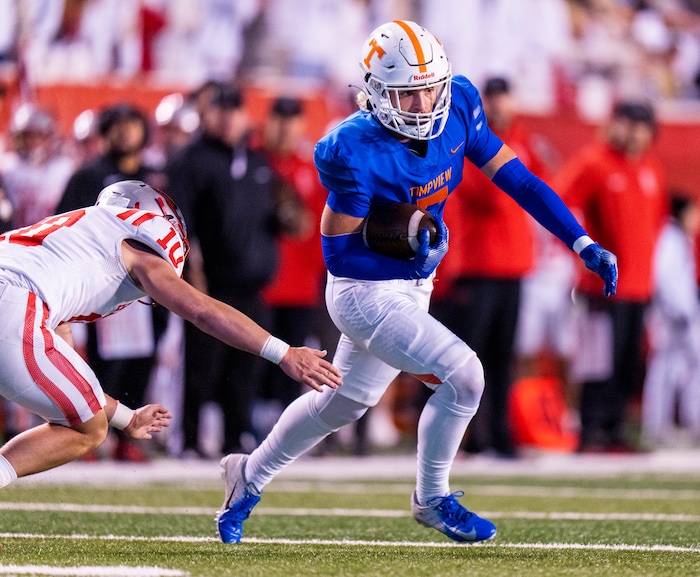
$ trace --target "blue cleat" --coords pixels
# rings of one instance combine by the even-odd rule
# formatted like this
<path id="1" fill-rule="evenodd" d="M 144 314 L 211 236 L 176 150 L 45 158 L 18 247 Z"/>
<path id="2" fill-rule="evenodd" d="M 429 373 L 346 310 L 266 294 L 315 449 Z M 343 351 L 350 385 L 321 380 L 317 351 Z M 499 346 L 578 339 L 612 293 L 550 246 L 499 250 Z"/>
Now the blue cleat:
<path id="1" fill-rule="evenodd" d="M 420 505 L 417 501 L 415 491 L 411 500 L 411 508 L 413 516 L 417 522 L 424 526 L 433 528 L 458 542 L 478 542 L 493 538 L 497 531 L 494 524 L 469 511 L 458 502 L 457 498 L 464 495 L 463 490 L 443 497 L 432 497 L 425 505 Z"/>
<path id="2" fill-rule="evenodd" d="M 222 543 L 239 543 L 241 539 L 243 522 L 248 518 L 253 508 L 261 500 L 261 492 L 251 483 L 246 483 L 244 471 L 248 455 L 231 454 L 224 457 L 220 463 L 222 470 L 222 477 L 225 483 L 225 499 L 216 516 L 217 531 Z"/>

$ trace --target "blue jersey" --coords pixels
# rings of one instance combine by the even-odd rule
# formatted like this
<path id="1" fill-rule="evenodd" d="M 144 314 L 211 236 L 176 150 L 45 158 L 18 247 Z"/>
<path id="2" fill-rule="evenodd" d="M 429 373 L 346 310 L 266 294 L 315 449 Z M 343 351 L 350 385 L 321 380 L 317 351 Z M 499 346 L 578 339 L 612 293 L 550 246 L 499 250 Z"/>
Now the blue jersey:
<path id="1" fill-rule="evenodd" d="M 461 181 L 465 158 L 480 168 L 489 162 L 499 151 L 504 144 L 488 127 L 480 96 L 476 88 L 462 75 L 452 78 L 452 102 L 444 130 L 438 137 L 418 143 L 426 148 L 424 156 L 414 153 L 410 147 L 417 145 L 415 141 L 403 142 L 397 138 L 368 112 L 358 111 L 340 123 L 317 143 L 314 158 L 320 180 L 329 192 L 327 204 L 335 212 L 361 218 L 366 217 L 373 206 L 390 202 L 405 202 L 415 204 L 427 210 L 441 222 L 447 198 Z M 556 193 L 515 158 L 503 164 L 492 178 L 493 182 L 513 198 L 543 226 L 570 247 L 586 233 Z M 359 234 L 322 237 L 324 256 L 327 267 L 332 274 L 356 279 L 377 280 L 414 277 L 415 271 L 404 263 L 372 252 L 363 243 Z"/>
<path id="2" fill-rule="evenodd" d="M 390 202 L 409 202 L 426 209 L 437 218 L 442 219 L 446 198 L 461 181 L 465 157 L 481 168 L 498 152 L 503 143 L 488 127 L 478 91 L 464 76 L 455 76 L 452 82 L 452 103 L 444 131 L 439 137 L 424 142 L 428 147 L 424 158 L 409 149 L 409 142 L 402 142 L 395 137 L 368 112 L 358 111 L 340 123 L 316 144 L 314 159 L 320 180 L 329 192 L 328 205 L 334 211 L 362 218 L 366 216 L 374 204 Z"/>

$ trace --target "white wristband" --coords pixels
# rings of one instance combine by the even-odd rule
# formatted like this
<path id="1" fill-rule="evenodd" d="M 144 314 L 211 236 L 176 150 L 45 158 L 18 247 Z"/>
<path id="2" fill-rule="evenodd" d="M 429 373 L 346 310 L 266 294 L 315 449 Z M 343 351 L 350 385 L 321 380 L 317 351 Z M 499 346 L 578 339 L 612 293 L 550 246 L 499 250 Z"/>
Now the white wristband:
<path id="1" fill-rule="evenodd" d="M 291 346 L 280 339 L 270 335 L 264 344 L 260 352 L 261 357 L 275 364 L 279 364 Z"/>
<path id="2" fill-rule="evenodd" d="M 578 254 L 580 254 L 582 250 L 591 245 L 595 243 L 589 236 L 585 235 L 576 239 L 571 248 Z"/>
<path id="3" fill-rule="evenodd" d="M 112 418 L 109 420 L 109 424 L 113 427 L 120 430 L 124 430 L 131 422 L 135 413 L 135 410 L 129 408 L 119 402 L 118 401 Z"/>

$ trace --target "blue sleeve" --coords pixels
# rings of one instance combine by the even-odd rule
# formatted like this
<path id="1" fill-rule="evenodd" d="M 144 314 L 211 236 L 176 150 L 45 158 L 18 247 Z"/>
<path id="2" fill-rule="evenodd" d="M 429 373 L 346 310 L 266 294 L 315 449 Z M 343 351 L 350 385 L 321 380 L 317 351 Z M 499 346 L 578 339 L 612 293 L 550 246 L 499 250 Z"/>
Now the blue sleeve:
<path id="1" fill-rule="evenodd" d="M 491 180 L 509 195 L 544 227 L 561 240 L 569 247 L 573 249 L 574 240 L 587 234 L 561 199 L 549 186 L 527 169 L 519 159 L 514 158 L 503 165 Z"/>
<path id="2" fill-rule="evenodd" d="M 380 255 L 366 246 L 360 233 L 344 235 L 330 236 L 322 235 L 322 248 L 327 269 L 335 276 L 366 280 L 411 279 L 411 262 Z"/>
<path id="3" fill-rule="evenodd" d="M 371 202 L 368 196 L 357 194 L 340 194 L 336 193 L 332 190 L 328 190 L 327 204 L 333 211 L 361 218 L 367 215 L 370 209 Z"/>
<path id="4" fill-rule="evenodd" d="M 357 181 L 363 175 L 357 174 L 357 168 L 349 166 L 347 159 L 351 158 L 352 154 L 347 152 L 338 140 L 329 135 L 317 143 L 314 150 L 314 163 L 317 169 L 320 182 L 329 192 L 327 203 L 332 210 L 353 216 L 364 217 L 369 211 L 371 200 L 362 190 Z"/>

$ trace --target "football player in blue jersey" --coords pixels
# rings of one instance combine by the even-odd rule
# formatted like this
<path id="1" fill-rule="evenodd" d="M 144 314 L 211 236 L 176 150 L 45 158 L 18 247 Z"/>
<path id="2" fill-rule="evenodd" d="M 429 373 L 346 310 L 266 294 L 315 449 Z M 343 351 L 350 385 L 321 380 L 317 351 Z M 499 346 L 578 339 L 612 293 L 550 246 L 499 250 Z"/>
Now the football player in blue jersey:
<path id="1" fill-rule="evenodd" d="M 270 434 L 251 455 L 228 455 L 221 460 L 226 497 L 217 517 L 218 533 L 224 542 L 239 542 L 243 523 L 259 500 L 262 489 L 285 467 L 339 428 L 356 420 L 378 401 L 400 370 L 414 375 L 434 391 L 423 409 L 418 423 L 417 484 L 410 501 L 413 517 L 422 525 L 432 527 L 459 542 L 479 542 L 494 537 L 497 527 L 462 506 L 449 485 L 449 472 L 470 420 L 477 410 L 484 385 L 483 367 L 473 350 L 427 312 L 435 270 L 448 249 L 448 232 L 442 220 L 446 201 L 461 179 L 464 158 L 473 163 L 543 225 L 583 259 L 604 280 L 604 295 L 614 295 L 617 279 L 616 257 L 591 239 L 551 187 L 533 175 L 488 126 L 477 89 L 464 76 L 454 76 L 441 43 L 428 31 L 414 22 L 394 21 L 375 29 L 363 46 L 360 56 L 363 89 L 358 100 L 361 109 L 337 125 L 315 145 L 315 161 L 321 181 L 329 192 L 321 224 L 323 251 L 329 273 L 326 294 L 327 308 L 341 335 L 334 362 L 343 374 L 343 387 L 300 396 L 284 412 Z M 373 252 L 363 243 L 361 228 L 372 207 L 389 202 L 411 202 L 430 211 L 439 224 L 438 240 L 431 245 L 427 230 L 421 231 L 419 248 L 413 259 L 401 260 Z"/>

